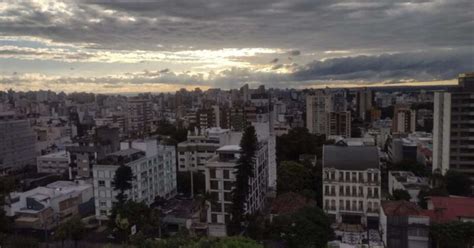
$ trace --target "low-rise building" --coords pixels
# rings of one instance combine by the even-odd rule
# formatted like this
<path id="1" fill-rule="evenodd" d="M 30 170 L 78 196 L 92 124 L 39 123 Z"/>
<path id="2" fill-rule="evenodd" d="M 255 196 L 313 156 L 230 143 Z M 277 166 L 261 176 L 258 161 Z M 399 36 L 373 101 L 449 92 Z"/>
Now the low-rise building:
<path id="1" fill-rule="evenodd" d="M 378 227 L 378 222 L 381 192 L 381 181 L 379 156 L 377 147 L 373 146 L 347 146 L 343 142 L 336 145 L 325 145 L 323 148 L 323 208 L 333 221 L 337 223 L 360 224 L 365 226 L 374 227 Z"/>
<path id="2" fill-rule="evenodd" d="M 414 203 L 403 201 L 389 201 L 387 202 L 382 202 L 382 206 L 380 210 L 380 225 L 379 229 L 384 243 L 387 248 L 429 248 L 430 246 L 429 231 L 430 219 L 427 215 L 425 210 L 423 210 Z"/>
<path id="3" fill-rule="evenodd" d="M 65 181 L 59 181 L 49 184 L 45 187 L 38 187 L 25 192 L 16 192 L 11 194 L 11 201 L 5 207 L 7 216 L 15 216 L 15 223 L 15 228 L 48 230 L 55 227 L 60 223 L 74 216 L 90 213 L 91 207 L 93 207 L 93 192 L 92 185 L 82 181 L 75 182 Z"/>
<path id="4" fill-rule="evenodd" d="M 68 173 L 69 167 L 69 160 L 66 151 L 60 151 L 53 153 L 44 155 L 37 158 L 37 171 L 38 173 L 42 173 L 63 174 Z"/>
<path id="5" fill-rule="evenodd" d="M 427 178 L 419 177 L 415 176 L 414 172 L 408 171 L 389 171 L 388 184 L 389 194 L 393 194 L 393 190 L 403 190 L 407 191 L 410 195 L 410 202 L 418 203 L 418 195 L 421 190 L 429 188 L 429 182 Z"/>
<path id="6" fill-rule="evenodd" d="M 129 142 L 121 143 L 122 150 L 109 154 L 103 159 L 98 162 L 93 168 L 93 176 L 96 216 L 97 220 L 107 220 L 111 212 L 113 203 L 115 202 L 117 193 L 114 189 L 113 184 L 115 173 L 121 164 L 131 167 L 133 174 L 132 189 L 125 192 L 129 199 L 138 202 L 143 202 L 150 206 L 155 201 L 156 197 L 160 197 L 168 199 L 176 195 L 177 191 L 176 186 L 176 177 L 175 148 L 171 146 L 166 146 L 158 145 L 156 140 L 139 140 Z"/>

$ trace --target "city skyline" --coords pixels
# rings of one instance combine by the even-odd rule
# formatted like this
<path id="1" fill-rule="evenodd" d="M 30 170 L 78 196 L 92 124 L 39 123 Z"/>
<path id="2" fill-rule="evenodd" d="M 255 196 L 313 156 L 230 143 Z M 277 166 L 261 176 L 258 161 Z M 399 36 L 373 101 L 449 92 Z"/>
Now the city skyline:
<path id="1" fill-rule="evenodd" d="M 247 83 L 254 89 L 257 84 L 272 88 L 297 88 L 350 87 L 396 85 L 456 85 L 458 74 L 473 71 L 474 65 L 473 2 L 468 0 L 402 1 L 257 1 L 236 2 L 228 1 L 103 1 L 89 0 L 67 1 L 6 1 L 0 3 L 0 90 L 47 90 L 71 92 L 80 91 L 103 93 L 171 92 L 184 88 L 191 89 L 198 87 L 204 90 L 210 88 L 236 89 Z"/>

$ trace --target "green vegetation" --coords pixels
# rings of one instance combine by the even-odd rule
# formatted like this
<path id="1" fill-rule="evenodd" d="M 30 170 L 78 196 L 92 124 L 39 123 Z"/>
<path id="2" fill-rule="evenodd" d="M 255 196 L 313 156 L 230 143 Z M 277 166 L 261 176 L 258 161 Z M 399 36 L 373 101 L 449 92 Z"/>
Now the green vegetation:
<path id="1" fill-rule="evenodd" d="M 398 201 L 401 200 L 410 201 L 411 197 L 407 190 L 397 189 L 395 190 L 393 190 L 393 192 L 391 196 L 390 195 L 390 200 Z"/>
<path id="2" fill-rule="evenodd" d="M 62 247 L 64 247 L 64 241 L 67 240 L 73 240 L 75 245 L 75 247 L 77 247 L 78 241 L 84 238 L 84 237 L 86 233 L 86 229 L 80 218 L 76 217 L 74 217 L 59 225 L 55 233 L 55 239 L 61 241 Z"/>
<path id="3" fill-rule="evenodd" d="M 249 191 L 249 179 L 255 175 L 253 169 L 255 162 L 255 155 L 258 148 L 258 142 L 255 129 L 251 124 L 245 128 L 240 144 L 241 153 L 236 166 L 237 169 L 235 187 L 232 192 L 232 213 L 231 222 L 228 227 L 229 232 L 234 235 L 240 233 L 241 229 L 241 224 L 244 219 L 244 208 Z"/>
<path id="4" fill-rule="evenodd" d="M 451 223 L 435 224 L 430 225 L 430 233 L 436 248 L 468 248 L 474 245 L 474 222 L 449 222 Z"/>
<path id="5" fill-rule="evenodd" d="M 452 195 L 469 196 L 471 195 L 471 188 L 472 182 L 469 177 L 466 174 L 451 170 L 448 170 L 444 177 L 447 191 Z"/>
<path id="6" fill-rule="evenodd" d="M 120 205 L 124 204 L 127 198 L 127 196 L 124 192 L 132 188 L 132 184 L 131 184 L 133 177 L 133 173 L 130 167 L 123 164 L 119 166 L 120 167 L 116 170 L 115 175 L 113 181 L 114 186 L 114 190 L 118 190 L 119 192 L 116 197 L 118 202 L 117 204 Z"/>
<path id="7" fill-rule="evenodd" d="M 404 160 L 392 166 L 391 170 L 409 171 L 413 172 L 416 176 L 425 177 L 431 176 L 430 175 L 430 169 L 425 166 L 415 161 L 408 160 Z"/>
<path id="8" fill-rule="evenodd" d="M 327 243 L 333 236 L 333 232 L 330 226 L 330 221 L 323 211 L 316 207 L 308 207 L 302 209 L 296 213 L 289 215 L 283 215 L 275 217 L 267 232 L 272 240 L 280 240 L 285 242 L 288 247 L 300 248 L 315 247 L 325 247 Z"/>

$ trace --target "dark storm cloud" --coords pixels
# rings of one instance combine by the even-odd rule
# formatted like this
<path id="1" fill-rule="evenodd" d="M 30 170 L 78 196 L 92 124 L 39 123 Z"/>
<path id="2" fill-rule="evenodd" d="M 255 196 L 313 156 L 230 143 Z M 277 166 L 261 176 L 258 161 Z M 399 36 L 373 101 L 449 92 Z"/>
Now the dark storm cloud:
<path id="1" fill-rule="evenodd" d="M 315 61 L 306 65 L 293 74 L 295 81 L 314 80 L 355 80 L 382 81 L 391 79 L 398 80 L 405 80 L 412 79 L 420 81 L 439 80 L 454 79 L 459 73 L 474 70 L 474 50 L 469 48 L 461 49 L 441 51 L 389 54 L 384 54 L 376 56 L 366 56 L 346 57 L 329 59 L 322 61 Z"/>
<path id="2" fill-rule="evenodd" d="M 444 46 L 453 47 L 471 45 L 474 40 L 472 17 L 474 13 L 473 1 L 467 0 L 444 0 L 411 2 L 391 0 L 364 1 L 310 0 L 246 1 L 215 0 L 113 1 L 85 1 L 67 2 L 67 9 L 71 14 L 44 10 L 32 1 L 11 2 L 8 7 L 1 15 L 6 18 L 0 19 L 0 32 L 6 35 L 32 35 L 44 37 L 63 42 L 81 42 L 94 43 L 99 48 L 133 49 L 156 50 L 173 47 L 215 48 L 224 47 L 259 47 L 298 48 L 304 51 L 311 50 L 374 49 L 396 51 Z"/>
<path id="3" fill-rule="evenodd" d="M 278 48 L 286 54 L 282 61 L 269 59 L 282 55 L 270 54 L 260 64 L 267 64 L 270 69 L 288 69 L 291 73 L 260 72 L 250 68 L 230 68 L 213 74 L 209 80 L 197 76 L 170 72 L 178 70 L 171 66 L 169 71 L 148 72 L 133 78 L 133 83 L 151 82 L 159 77 L 158 82 L 184 83 L 200 83 L 224 88 L 245 82 L 263 83 L 274 87 L 309 84 L 315 81 L 334 80 L 364 80 L 368 82 L 407 80 L 438 80 L 455 78 L 458 73 L 473 70 L 474 17 L 474 0 L 423 0 L 410 2 L 405 0 L 264 0 L 260 1 L 248 0 L 239 1 L 231 0 L 137 0 L 81 0 L 64 2 L 64 7 L 58 0 L 44 4 L 39 2 L 8 0 L 0 5 L 0 36 L 34 36 L 70 44 L 79 44 L 97 51 L 116 49 L 129 51 L 138 50 L 156 50 L 173 51 L 197 49 L 248 48 Z M 55 56 L 47 51 L 13 50 L 9 48 L 0 52 L 4 56 L 26 55 L 37 56 Z M 113 77 L 90 81 L 94 83 L 122 83 L 130 79 Z M 338 55 L 337 51 L 350 51 L 344 55 L 368 54 L 364 56 L 343 57 L 320 60 L 327 54 Z M 72 60 L 95 55 L 64 53 Z M 288 62 L 293 60 L 303 66 L 282 64 L 283 60 Z M 86 78 L 79 79 L 88 82 Z"/>

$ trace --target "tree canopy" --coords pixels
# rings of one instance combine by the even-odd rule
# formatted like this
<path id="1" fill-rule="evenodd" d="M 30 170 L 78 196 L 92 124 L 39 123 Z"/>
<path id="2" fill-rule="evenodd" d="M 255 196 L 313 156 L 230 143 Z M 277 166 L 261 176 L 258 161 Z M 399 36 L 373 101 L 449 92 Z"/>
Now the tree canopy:
<path id="1" fill-rule="evenodd" d="M 471 188 L 472 182 L 469 177 L 465 174 L 457 171 L 450 170 L 448 171 L 447 171 L 444 177 L 445 179 L 446 188 L 449 193 L 449 194 L 453 195 L 470 196 L 471 194 Z"/>
<path id="2" fill-rule="evenodd" d="M 275 217 L 268 232 L 270 236 L 273 240 L 280 240 L 285 241 L 288 247 L 300 248 L 315 247 L 325 247 L 327 243 L 333 236 L 333 232 L 330 226 L 330 220 L 320 208 L 314 207 L 306 207 L 291 215 L 283 215 Z"/>
<path id="3" fill-rule="evenodd" d="M 249 193 L 249 178 L 254 176 L 253 168 L 255 164 L 255 158 L 258 147 L 258 142 L 255 129 L 252 125 L 248 125 L 245 129 L 240 144 L 241 152 L 236 167 L 236 179 L 235 186 L 232 192 L 232 213 L 231 222 L 228 229 L 232 235 L 239 233 L 241 228 L 240 224 L 243 220 L 243 215 L 245 211 L 244 207 Z"/>
<path id="4" fill-rule="evenodd" d="M 435 223 L 430 226 L 430 233 L 437 248 L 468 248 L 474 245 L 474 222 L 451 222 L 449 223 L 443 223 L 439 224 Z"/>
<path id="5" fill-rule="evenodd" d="M 304 128 L 293 128 L 288 132 L 290 133 L 277 137 L 276 143 L 277 159 L 279 162 L 284 161 L 298 161 L 300 155 L 305 154 L 313 154 L 320 158 L 322 154 L 322 146 L 325 142 L 325 136 L 323 135 L 319 136 L 314 134 L 309 133 L 308 129 Z"/>
<path id="6" fill-rule="evenodd" d="M 277 191 L 279 195 L 286 192 L 300 192 L 306 189 L 314 190 L 316 186 L 312 178 L 312 173 L 310 169 L 306 167 L 299 163 L 291 161 L 284 161 L 277 167 Z"/>
<path id="7" fill-rule="evenodd" d="M 397 190 L 393 190 L 392 195 L 390 197 L 391 200 L 397 201 L 401 200 L 410 201 L 411 197 L 407 190 L 399 189 L 395 189 Z"/>
<path id="8" fill-rule="evenodd" d="M 117 195 L 117 199 L 119 203 L 119 204 L 123 204 L 126 200 L 127 198 L 127 194 L 126 196 L 125 191 L 131 189 L 132 185 L 133 173 L 130 167 L 122 164 L 118 168 L 115 173 L 114 180 L 113 178 L 114 190 L 119 190 L 119 194 Z"/>

